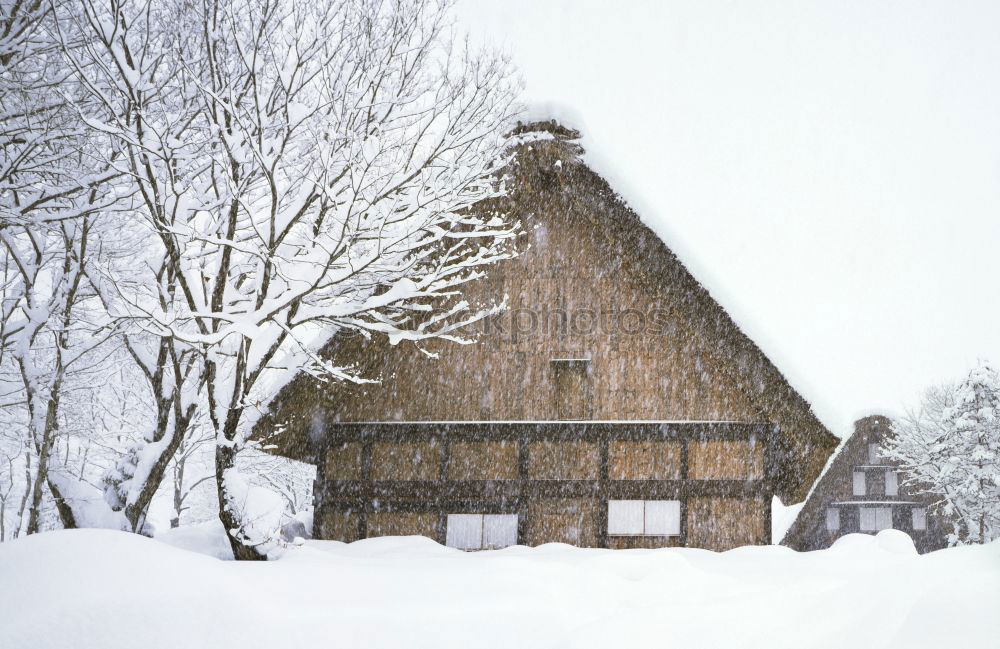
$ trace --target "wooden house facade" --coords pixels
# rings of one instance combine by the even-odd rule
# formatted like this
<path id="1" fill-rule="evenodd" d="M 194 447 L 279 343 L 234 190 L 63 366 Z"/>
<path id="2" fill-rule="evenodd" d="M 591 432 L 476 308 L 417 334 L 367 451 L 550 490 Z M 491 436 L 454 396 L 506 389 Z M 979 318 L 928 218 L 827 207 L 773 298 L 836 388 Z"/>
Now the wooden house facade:
<path id="1" fill-rule="evenodd" d="M 278 452 L 319 466 L 315 495 L 315 536 L 346 541 L 385 534 L 421 534 L 465 549 L 557 541 L 597 547 L 647 547 L 675 545 L 720 549 L 770 541 L 770 498 L 777 493 L 787 502 L 803 499 L 837 443 L 783 376 L 664 244 L 583 160 L 577 134 L 552 122 L 529 127 L 510 167 L 509 196 L 488 207 L 518 217 L 526 229 L 519 256 L 492 269 L 489 276 L 465 287 L 466 298 L 477 304 L 508 298 L 508 310 L 479 324 L 475 345 L 433 342 L 421 348 L 353 335 L 336 335 L 324 353 L 381 382 L 374 384 L 321 383 L 304 374 L 295 378 L 273 399 L 257 433 L 279 430 Z"/>
<path id="2" fill-rule="evenodd" d="M 729 547 L 770 542 L 769 494 L 775 477 L 769 472 L 775 430 L 769 425 L 739 423 L 554 421 L 546 422 L 421 422 L 332 424 L 322 442 L 315 497 L 320 506 L 315 532 L 319 537 L 350 541 L 371 536 L 420 534 L 463 549 L 482 549 L 519 543 L 533 545 L 555 541 L 590 547 L 630 548 L 668 546 Z"/>
<path id="3" fill-rule="evenodd" d="M 879 448 L 887 435 L 891 434 L 891 420 L 881 415 L 873 415 L 856 421 L 854 434 L 846 440 L 806 501 L 781 543 L 799 551 L 809 551 L 827 548 L 840 537 L 852 533 L 876 533 L 884 529 L 897 529 L 908 533 L 919 553 L 927 552 L 946 547 L 948 534 L 951 529 L 949 522 L 933 512 L 930 506 L 936 500 L 935 496 L 907 486 L 898 465 L 880 455 Z"/>

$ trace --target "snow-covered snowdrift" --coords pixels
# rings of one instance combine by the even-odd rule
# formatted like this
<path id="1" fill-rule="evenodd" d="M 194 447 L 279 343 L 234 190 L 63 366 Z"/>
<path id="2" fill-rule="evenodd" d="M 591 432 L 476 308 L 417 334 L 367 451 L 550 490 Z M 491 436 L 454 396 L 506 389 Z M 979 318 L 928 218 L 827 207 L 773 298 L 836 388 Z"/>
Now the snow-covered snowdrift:
<path id="1" fill-rule="evenodd" d="M 6 649 L 26 647 L 211 647 L 215 649 L 263 647 L 434 647 L 685 647 L 741 648 L 764 647 L 991 647 L 1000 642 L 1000 543 L 917 556 L 907 536 L 888 530 L 877 537 L 851 535 L 829 550 L 802 554 L 778 546 L 741 548 L 720 555 L 702 550 L 605 551 L 555 545 L 466 554 L 418 537 L 372 539 L 348 545 L 332 542 L 310 542 L 269 563 L 230 563 L 127 533 L 81 530 L 42 534 L 0 545 L 0 645 Z"/>

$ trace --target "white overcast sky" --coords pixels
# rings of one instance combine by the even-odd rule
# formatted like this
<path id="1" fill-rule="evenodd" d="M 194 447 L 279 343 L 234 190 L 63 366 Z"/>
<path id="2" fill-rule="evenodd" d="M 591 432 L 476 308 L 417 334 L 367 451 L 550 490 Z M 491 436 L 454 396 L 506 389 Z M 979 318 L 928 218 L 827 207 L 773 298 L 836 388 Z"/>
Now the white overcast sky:
<path id="1" fill-rule="evenodd" d="M 475 36 L 507 50 L 521 69 L 530 105 L 552 103 L 584 128 L 589 161 L 618 189 L 780 367 L 834 432 L 844 436 L 855 418 L 874 412 L 897 414 L 929 384 L 960 377 L 979 359 L 1000 359 L 1000 2 L 838 0 L 732 1 L 461 0 L 459 22 Z"/>

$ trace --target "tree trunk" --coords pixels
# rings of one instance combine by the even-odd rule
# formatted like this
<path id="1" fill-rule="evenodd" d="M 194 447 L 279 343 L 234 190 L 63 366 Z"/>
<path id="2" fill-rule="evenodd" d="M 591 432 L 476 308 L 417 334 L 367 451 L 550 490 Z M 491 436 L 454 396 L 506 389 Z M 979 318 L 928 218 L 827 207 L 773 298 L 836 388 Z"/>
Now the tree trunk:
<path id="1" fill-rule="evenodd" d="M 182 491 L 183 487 L 184 469 L 187 458 L 182 455 L 177 461 L 174 468 L 173 483 L 173 504 L 175 516 L 171 518 L 170 524 L 171 528 L 178 528 L 183 504 L 183 495 Z"/>
<path id="2" fill-rule="evenodd" d="M 76 529 L 78 526 L 78 522 L 70 504 L 66 502 L 59 489 L 52 481 L 46 478 L 47 485 L 52 495 L 64 529 Z"/>
<path id="3" fill-rule="evenodd" d="M 44 476 L 47 471 L 47 464 L 48 454 L 39 452 L 37 468 L 32 484 L 30 498 L 28 522 L 25 532 L 28 535 L 38 533 L 40 525 L 40 510 L 43 494 L 43 484 Z"/>
<path id="4" fill-rule="evenodd" d="M 227 535 L 235 560 L 266 560 L 265 556 L 258 552 L 255 547 L 245 544 L 232 533 L 241 529 L 241 522 L 237 513 L 231 509 L 225 483 L 225 476 L 228 470 L 235 466 L 236 451 L 231 447 L 217 444 L 215 456 L 217 489 L 219 500 L 219 516 Z"/>
<path id="5" fill-rule="evenodd" d="M 185 416 L 175 423 L 170 441 L 161 451 L 134 501 L 125 506 L 124 512 L 133 532 L 141 533 L 149 506 L 162 481 L 170 461 L 174 456 L 186 433 L 191 417 Z"/>
<path id="6" fill-rule="evenodd" d="M 30 450 L 26 450 L 25 455 L 25 489 L 19 506 L 17 518 L 17 528 L 14 530 L 12 538 L 17 538 L 24 529 L 24 515 L 31 490 L 32 481 L 31 470 L 31 455 Z"/>
<path id="7" fill-rule="evenodd" d="M 46 413 L 40 443 L 34 429 L 32 433 L 37 446 L 38 458 L 38 468 L 32 492 L 31 508 L 29 515 L 28 534 L 38 533 L 40 524 L 40 510 L 43 493 L 43 483 L 47 485 L 54 499 L 64 529 L 75 529 L 77 525 L 76 518 L 69 503 L 63 498 L 60 491 L 49 478 L 49 464 L 58 431 L 58 413 L 63 372 L 62 359 L 57 346 L 57 362 L 56 377 L 52 384 L 51 393 L 46 403 Z"/>
<path id="8" fill-rule="evenodd" d="M 37 468 L 32 487 L 27 532 L 28 535 L 40 532 L 40 514 L 44 491 L 44 486 L 50 482 L 48 477 L 49 467 L 54 441 L 55 416 L 58 408 L 58 399 L 50 398 L 47 403 L 46 416 L 41 432 L 40 441 L 36 431 L 32 429 L 32 435 L 38 457 Z M 49 484 L 50 490 L 55 498 L 62 501 L 57 495 L 58 491 Z M 64 502 L 60 507 L 58 503 L 60 517 L 63 517 L 62 507 L 66 506 Z"/>

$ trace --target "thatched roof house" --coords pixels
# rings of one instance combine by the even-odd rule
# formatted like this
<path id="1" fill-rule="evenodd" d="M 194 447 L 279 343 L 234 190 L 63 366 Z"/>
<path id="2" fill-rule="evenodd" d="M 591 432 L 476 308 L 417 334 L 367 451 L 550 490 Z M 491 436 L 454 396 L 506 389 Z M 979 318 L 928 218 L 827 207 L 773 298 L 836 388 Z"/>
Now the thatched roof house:
<path id="1" fill-rule="evenodd" d="M 919 553 L 946 547 L 950 524 L 929 507 L 937 498 L 910 488 L 905 484 L 897 466 L 879 454 L 878 449 L 885 437 L 892 433 L 891 419 L 880 415 L 872 415 L 855 421 L 855 431 L 843 444 L 818 481 L 781 543 L 799 551 L 808 551 L 828 548 L 837 538 L 850 533 L 874 533 L 888 528 L 903 530 L 912 538 Z"/>
<path id="2" fill-rule="evenodd" d="M 709 548 L 768 541 L 770 495 L 777 492 L 787 503 L 803 499 L 838 441 L 815 417 L 808 404 L 660 239 L 582 159 L 577 133 L 551 122 L 521 129 L 540 133 L 517 147 L 509 196 L 496 207 L 521 218 L 527 232 L 522 255 L 491 270 L 490 277 L 466 287 L 469 301 L 490 302 L 508 294 L 510 310 L 482 324 L 478 345 L 431 344 L 435 359 L 413 347 L 353 336 L 334 337 L 325 353 L 383 381 L 377 385 L 323 384 L 302 373 L 278 394 L 257 430 L 283 429 L 279 452 L 318 464 L 316 534 L 350 540 L 379 532 L 417 532 L 445 540 L 451 514 L 517 515 L 517 542 L 564 541 L 621 547 L 614 530 L 622 502 L 647 502 L 646 508 L 679 508 L 681 532 L 662 536 Z M 652 493 L 677 505 L 648 505 Z M 634 503 L 628 515 L 643 517 Z"/>

